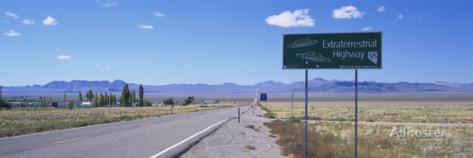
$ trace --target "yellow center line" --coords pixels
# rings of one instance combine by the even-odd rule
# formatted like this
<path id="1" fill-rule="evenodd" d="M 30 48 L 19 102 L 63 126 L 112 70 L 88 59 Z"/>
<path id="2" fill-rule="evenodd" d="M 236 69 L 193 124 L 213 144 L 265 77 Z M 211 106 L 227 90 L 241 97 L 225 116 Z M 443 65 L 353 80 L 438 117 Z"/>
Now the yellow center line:
<path id="1" fill-rule="evenodd" d="M 82 139 L 87 138 L 87 136 L 83 136 L 81 137 L 77 137 L 63 140 L 59 141 L 57 141 L 51 144 L 60 144 L 69 142 L 76 141 Z"/>

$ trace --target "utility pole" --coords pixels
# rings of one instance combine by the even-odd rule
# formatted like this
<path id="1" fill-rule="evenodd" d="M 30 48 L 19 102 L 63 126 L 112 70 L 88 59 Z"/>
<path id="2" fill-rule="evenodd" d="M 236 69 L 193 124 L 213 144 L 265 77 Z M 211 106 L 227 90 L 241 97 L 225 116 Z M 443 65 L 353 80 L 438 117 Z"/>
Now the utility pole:
<path id="1" fill-rule="evenodd" d="M 64 92 L 64 105 L 67 109 L 67 99 L 66 92 Z"/>

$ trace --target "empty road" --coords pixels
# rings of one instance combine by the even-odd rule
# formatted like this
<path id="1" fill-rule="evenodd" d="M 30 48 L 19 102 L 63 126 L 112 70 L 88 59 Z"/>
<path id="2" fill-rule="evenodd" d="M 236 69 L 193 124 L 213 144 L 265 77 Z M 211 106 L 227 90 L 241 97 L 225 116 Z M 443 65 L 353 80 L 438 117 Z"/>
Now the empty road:
<path id="1" fill-rule="evenodd" d="M 84 157 L 91 158 L 95 157 L 106 158 L 147 158 L 165 150 L 204 129 L 226 119 L 235 117 L 237 114 L 237 108 L 224 108 L 211 110 L 174 115 L 163 116 L 158 118 L 151 118 L 131 121 L 127 121 L 96 125 L 79 128 L 62 130 L 8 138 L 0 138 L 0 157 L 11 158 L 29 157 L 42 158 Z"/>

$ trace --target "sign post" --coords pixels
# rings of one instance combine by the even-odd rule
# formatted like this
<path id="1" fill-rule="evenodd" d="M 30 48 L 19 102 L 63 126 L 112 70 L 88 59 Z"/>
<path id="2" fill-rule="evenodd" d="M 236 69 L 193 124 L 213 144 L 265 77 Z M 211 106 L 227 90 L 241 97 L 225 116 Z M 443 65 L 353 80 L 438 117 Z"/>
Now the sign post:
<path id="1" fill-rule="evenodd" d="M 294 90 L 292 90 L 291 93 L 291 116 L 294 117 L 293 108 L 294 110 Z"/>
<path id="2" fill-rule="evenodd" d="M 355 128 L 354 132 L 355 136 L 354 149 L 355 158 L 357 158 L 358 152 L 358 120 L 358 69 L 355 69 Z"/>
<path id="3" fill-rule="evenodd" d="M 238 115 L 238 123 L 240 123 L 240 107 L 238 105 L 238 111 L 237 109 Z"/>
<path id="4" fill-rule="evenodd" d="M 308 150 L 309 152 L 308 145 L 308 111 L 308 69 L 305 69 L 305 101 L 304 124 L 304 158 L 308 158 Z"/>
<path id="5" fill-rule="evenodd" d="M 283 63 L 282 68 L 286 70 L 289 69 L 305 69 L 305 100 L 304 133 L 304 158 L 308 157 L 307 133 L 308 117 L 308 69 L 355 69 L 355 140 L 354 144 L 355 148 L 355 158 L 357 158 L 358 152 L 358 69 L 382 69 L 381 39 L 381 32 L 364 32 L 362 33 L 330 33 L 308 34 L 294 34 L 284 35 L 283 44 Z"/>
<path id="6" fill-rule="evenodd" d="M 266 107 L 267 109 L 267 93 L 261 93 L 260 96 L 260 101 L 265 101 Z"/>

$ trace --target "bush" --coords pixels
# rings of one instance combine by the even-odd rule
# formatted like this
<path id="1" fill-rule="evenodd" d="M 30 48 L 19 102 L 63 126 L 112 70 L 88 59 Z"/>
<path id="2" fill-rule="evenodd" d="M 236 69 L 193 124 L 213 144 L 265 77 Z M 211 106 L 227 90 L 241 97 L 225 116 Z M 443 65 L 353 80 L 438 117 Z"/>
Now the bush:
<path id="1" fill-rule="evenodd" d="M 183 105 L 189 105 L 193 103 L 195 98 L 193 97 L 195 96 L 188 96 L 184 101 Z"/>
<path id="2" fill-rule="evenodd" d="M 56 108 L 60 107 L 59 106 L 58 102 L 54 102 L 50 105 L 53 107 Z"/>
<path id="3" fill-rule="evenodd" d="M 68 109 L 72 109 L 70 110 L 74 109 L 74 101 L 73 103 L 72 101 L 67 104 Z"/>
<path id="4" fill-rule="evenodd" d="M 143 105 L 144 106 L 152 106 L 153 103 L 152 102 L 148 100 L 144 100 Z"/>
<path id="5" fill-rule="evenodd" d="M 301 122 L 299 121 L 303 119 L 303 118 L 292 116 L 288 118 L 287 121 L 287 122 L 292 123 L 296 123 Z"/>
<path id="6" fill-rule="evenodd" d="M 292 154 L 296 157 L 303 157 L 304 152 L 303 148 L 304 136 L 302 130 L 303 132 L 303 123 L 293 123 L 285 122 L 278 120 L 269 123 L 265 123 L 265 125 L 271 128 L 271 133 L 279 136 L 277 143 L 282 146 L 282 151 L 284 155 Z M 310 149 L 318 149 L 316 150 L 309 150 L 309 157 L 316 157 L 320 158 L 331 157 L 342 157 L 336 153 L 339 151 L 332 145 L 336 141 L 344 141 L 329 133 L 324 135 L 314 130 L 309 130 L 309 135 L 314 139 L 308 139 L 308 142 Z"/>
<path id="7" fill-rule="evenodd" d="M 0 109 L 4 108 L 8 110 L 12 109 L 11 108 L 11 104 L 8 103 L 3 100 L 0 99 Z"/>
<path id="8" fill-rule="evenodd" d="M 171 98 L 167 98 L 169 99 L 166 99 L 162 101 L 164 105 L 174 105 L 175 103 L 173 99 Z"/>

